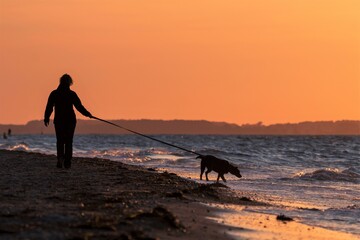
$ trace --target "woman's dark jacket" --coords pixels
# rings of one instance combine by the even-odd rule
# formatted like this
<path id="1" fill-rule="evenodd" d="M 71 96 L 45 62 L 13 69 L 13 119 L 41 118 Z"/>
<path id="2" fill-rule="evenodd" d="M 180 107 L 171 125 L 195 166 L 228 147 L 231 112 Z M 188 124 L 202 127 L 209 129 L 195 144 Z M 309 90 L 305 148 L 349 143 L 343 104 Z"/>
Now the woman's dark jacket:
<path id="1" fill-rule="evenodd" d="M 45 120 L 48 121 L 53 110 L 53 106 L 55 109 L 54 124 L 76 124 L 76 116 L 74 111 L 73 106 L 84 116 L 90 117 L 91 115 L 85 108 L 81 103 L 80 99 L 74 91 L 70 90 L 71 87 L 60 85 L 56 90 L 52 91 L 48 99 L 48 100 L 45 112 Z"/>

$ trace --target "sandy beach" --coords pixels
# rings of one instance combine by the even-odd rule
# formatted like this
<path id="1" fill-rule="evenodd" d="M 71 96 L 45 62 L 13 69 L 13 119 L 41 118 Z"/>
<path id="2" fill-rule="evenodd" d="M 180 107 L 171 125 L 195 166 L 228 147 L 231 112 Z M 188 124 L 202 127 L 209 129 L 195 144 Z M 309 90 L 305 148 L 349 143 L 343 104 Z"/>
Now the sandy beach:
<path id="1" fill-rule="evenodd" d="M 172 173 L 164 172 L 97 158 L 74 158 L 72 169 L 56 169 L 56 156 L 16 151 L 0 150 L 0 239 L 202 239 L 358 239 L 356 236 L 306 225 L 293 221 L 289 222 L 276 220 L 276 216 L 246 212 L 242 209 L 255 205 L 259 207 L 267 205 L 251 199 L 253 198 L 232 190 L 221 184 L 201 184 L 178 176 Z"/>

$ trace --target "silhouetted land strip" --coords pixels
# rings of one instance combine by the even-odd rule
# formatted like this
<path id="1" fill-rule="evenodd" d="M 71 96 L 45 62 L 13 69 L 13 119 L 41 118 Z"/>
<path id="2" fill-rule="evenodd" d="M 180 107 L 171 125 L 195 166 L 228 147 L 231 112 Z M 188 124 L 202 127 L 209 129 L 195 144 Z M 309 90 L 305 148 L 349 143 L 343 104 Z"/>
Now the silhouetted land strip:
<path id="1" fill-rule="evenodd" d="M 114 123 L 145 134 L 222 134 L 245 135 L 360 135 L 360 121 L 356 120 L 330 121 L 308 122 L 281 124 L 264 125 L 260 122 L 256 124 L 247 124 L 241 125 L 231 124 L 224 122 L 214 122 L 198 120 L 112 120 Z M 95 120 L 78 120 L 76 134 L 128 134 L 129 132 L 114 127 Z M 0 125 L 0 132 L 4 132 L 11 128 L 14 134 L 54 134 L 54 128 L 52 123 L 50 128 L 45 128 L 42 121 L 31 121 L 24 125 Z"/>

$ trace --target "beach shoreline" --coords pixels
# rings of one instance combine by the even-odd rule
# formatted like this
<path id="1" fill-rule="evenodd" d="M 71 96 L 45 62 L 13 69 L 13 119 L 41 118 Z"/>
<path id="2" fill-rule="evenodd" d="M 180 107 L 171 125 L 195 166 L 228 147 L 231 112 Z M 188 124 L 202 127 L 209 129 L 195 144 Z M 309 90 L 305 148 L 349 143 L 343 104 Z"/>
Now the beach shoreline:
<path id="1" fill-rule="evenodd" d="M 173 173 L 156 171 L 155 169 L 136 166 L 99 158 L 74 158 L 72 169 L 56 169 L 56 156 L 30 152 L 0 150 L 0 239 L 166 239 L 265 239 L 274 237 L 278 239 L 298 239 L 310 237 L 316 239 L 357 239 L 355 235 L 318 228 L 295 222 L 285 223 L 278 221 L 270 215 L 258 215 L 241 209 L 253 206 L 266 206 L 266 204 L 253 200 L 249 197 L 233 191 L 224 185 L 204 184 L 182 178 Z M 225 214 L 221 214 L 222 210 L 218 206 L 238 206 Z M 279 223 L 282 227 L 281 235 L 273 229 L 279 229 Z M 264 217 L 265 221 L 258 221 Z"/>

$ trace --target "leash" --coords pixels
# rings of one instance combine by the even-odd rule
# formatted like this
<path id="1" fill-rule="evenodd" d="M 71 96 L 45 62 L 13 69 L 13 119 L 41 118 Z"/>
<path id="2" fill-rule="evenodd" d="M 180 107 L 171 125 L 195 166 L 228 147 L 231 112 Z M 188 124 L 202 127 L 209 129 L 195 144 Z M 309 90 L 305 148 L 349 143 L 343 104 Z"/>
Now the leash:
<path id="1" fill-rule="evenodd" d="M 161 143 L 172 147 L 177 148 L 190 153 L 200 156 L 202 156 L 202 154 L 200 154 L 194 151 L 186 149 L 182 147 L 177 146 L 173 144 L 163 141 L 147 135 L 137 132 L 127 128 L 121 126 L 106 120 L 101 119 L 94 116 L 91 116 L 91 118 L 104 122 L 108 124 L 112 125 L 130 132 L 141 136 L 147 138 Z"/>

